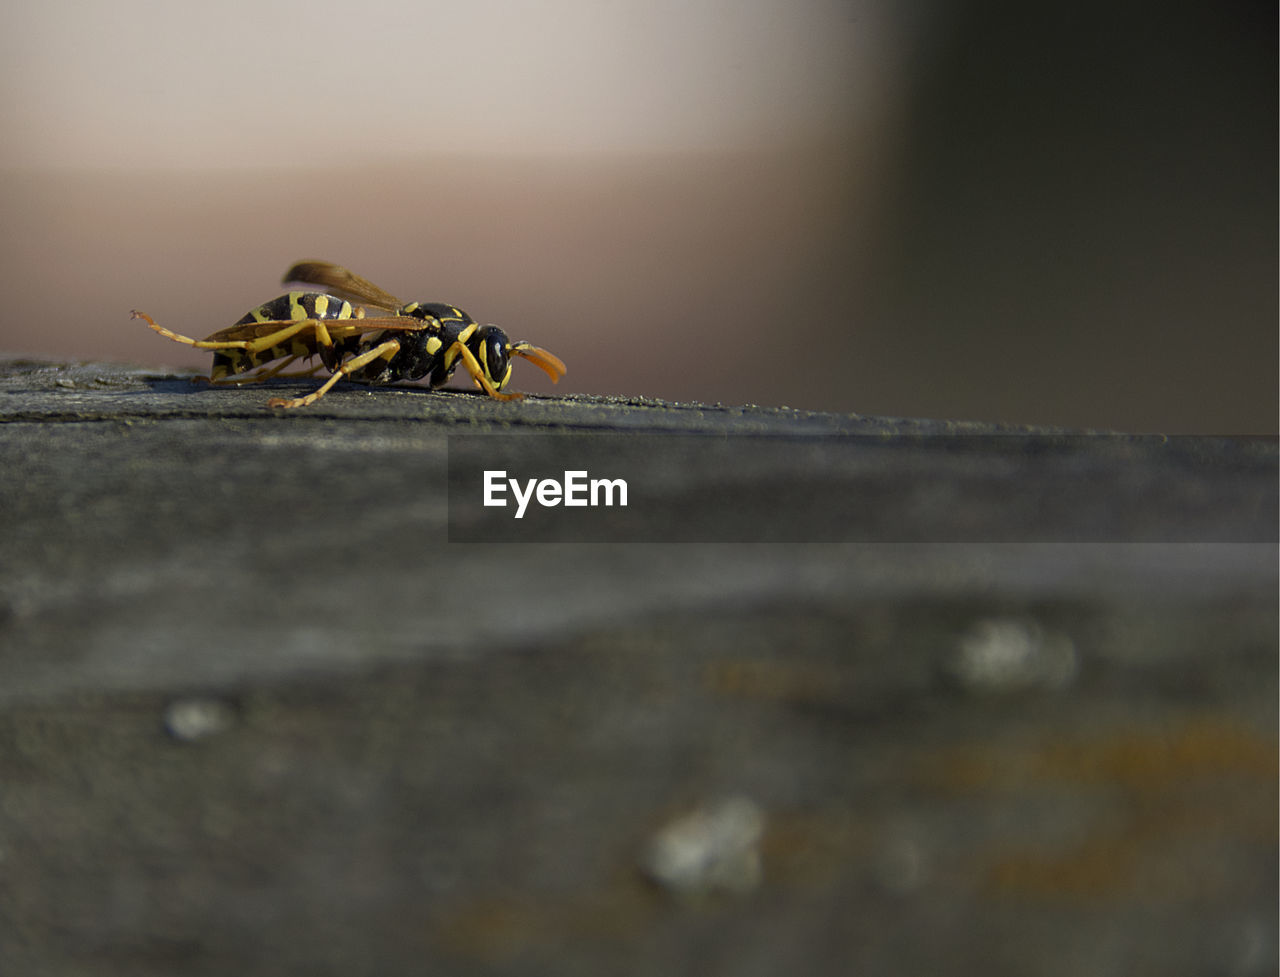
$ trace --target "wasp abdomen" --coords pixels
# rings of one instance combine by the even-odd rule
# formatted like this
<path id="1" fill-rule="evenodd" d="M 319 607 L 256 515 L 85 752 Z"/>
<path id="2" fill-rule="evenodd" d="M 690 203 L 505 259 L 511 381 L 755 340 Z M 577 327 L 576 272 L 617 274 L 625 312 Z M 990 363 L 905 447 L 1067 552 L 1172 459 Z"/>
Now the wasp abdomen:
<path id="1" fill-rule="evenodd" d="M 347 301 L 325 293 L 295 291 L 277 297 L 252 309 L 236 322 L 236 326 L 265 322 L 316 320 L 342 320 L 363 318 L 364 310 Z M 314 342 L 299 334 L 279 344 L 251 353 L 245 350 L 228 350 L 215 352 L 210 377 L 215 380 L 244 373 L 266 363 L 289 357 L 299 358 L 312 356 L 317 352 Z"/>
<path id="2" fill-rule="evenodd" d="M 363 317 L 363 309 L 352 306 L 350 302 L 324 293 L 295 291 L 278 297 L 251 310 L 238 320 L 236 325 L 258 322 L 287 320 L 298 321 L 309 319 L 336 320 Z"/>

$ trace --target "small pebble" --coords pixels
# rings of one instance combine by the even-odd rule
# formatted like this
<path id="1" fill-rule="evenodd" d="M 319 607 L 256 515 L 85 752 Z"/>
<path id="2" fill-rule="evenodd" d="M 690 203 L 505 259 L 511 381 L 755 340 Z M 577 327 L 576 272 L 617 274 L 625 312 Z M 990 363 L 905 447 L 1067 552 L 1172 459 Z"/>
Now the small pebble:
<path id="1" fill-rule="evenodd" d="M 190 742 L 210 737 L 226 730 L 236 721 L 236 711 L 230 703 L 216 698 L 186 698 L 173 701 L 165 709 L 163 720 L 166 731 L 176 740 Z"/>
<path id="2" fill-rule="evenodd" d="M 949 669 L 963 687 L 980 692 L 1011 692 L 1032 689 L 1061 689 L 1073 683 L 1077 670 L 1077 654 L 1073 642 L 1067 636 L 1043 628 L 1034 621 L 1005 618 L 993 618 L 980 621 L 960 639 Z"/>
<path id="3" fill-rule="evenodd" d="M 643 868 L 649 877 L 668 890 L 683 895 L 700 895 L 718 891 L 736 895 L 746 894 L 760 884 L 762 872 L 758 847 L 764 829 L 764 816 L 759 806 L 747 798 L 735 797 L 701 808 L 668 824 L 653 837 L 643 858 Z"/>

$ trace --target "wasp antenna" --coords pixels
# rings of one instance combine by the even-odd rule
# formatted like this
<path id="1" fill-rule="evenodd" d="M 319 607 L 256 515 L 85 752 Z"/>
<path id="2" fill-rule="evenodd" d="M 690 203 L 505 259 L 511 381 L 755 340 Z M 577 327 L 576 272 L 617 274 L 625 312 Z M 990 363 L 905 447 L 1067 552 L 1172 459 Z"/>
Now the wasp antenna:
<path id="1" fill-rule="evenodd" d="M 512 345 L 511 349 L 512 353 L 528 360 L 541 369 L 556 383 L 568 372 L 564 363 L 555 355 L 544 349 L 523 342 Z"/>

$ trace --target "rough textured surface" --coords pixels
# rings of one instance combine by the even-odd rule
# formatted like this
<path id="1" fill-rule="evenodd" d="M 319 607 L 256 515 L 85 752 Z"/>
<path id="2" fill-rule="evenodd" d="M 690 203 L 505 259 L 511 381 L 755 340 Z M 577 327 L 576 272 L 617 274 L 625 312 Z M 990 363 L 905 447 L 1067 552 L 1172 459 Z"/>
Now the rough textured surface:
<path id="1" fill-rule="evenodd" d="M 271 413 L 264 389 L 214 390 L 120 366 L 4 362 L 0 377 L 0 972 L 57 974 L 656 973 L 1268 974 L 1276 971 L 1277 843 L 1275 443 L 1195 440 L 1160 450 L 986 426 L 576 397 L 495 404 L 479 396 L 341 387 L 307 412 Z M 909 497 L 941 527 L 965 525 L 996 504 L 1019 530 L 1004 541 L 877 543 L 448 543 L 444 469 L 451 432 L 669 432 L 745 445 L 712 470 L 660 452 L 651 461 L 707 519 L 725 497 L 775 520 L 777 498 L 833 498 L 879 473 L 881 491 L 860 496 L 868 525 Z M 1087 471 L 1089 506 L 1020 506 L 1067 470 Z M 682 876 L 653 872 L 653 848 L 690 823 L 712 825 L 681 848 Z M 972 454 L 972 436 L 1022 437 L 1017 453 Z M 797 439 L 813 450 L 793 469 L 772 465 Z M 736 835 L 723 810 L 756 811 Z M 896 449 L 857 455 L 870 434 Z"/>

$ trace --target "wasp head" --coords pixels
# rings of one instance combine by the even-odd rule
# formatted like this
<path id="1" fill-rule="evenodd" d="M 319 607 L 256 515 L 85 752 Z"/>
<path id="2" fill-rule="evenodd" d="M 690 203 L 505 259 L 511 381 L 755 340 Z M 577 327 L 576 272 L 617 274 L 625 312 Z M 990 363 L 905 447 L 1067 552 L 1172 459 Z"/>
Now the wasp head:
<path id="1" fill-rule="evenodd" d="M 549 352 L 524 341 L 512 343 L 499 327 L 492 325 L 485 325 L 478 328 L 467 343 L 480 365 L 486 377 L 498 391 L 510 381 L 513 355 L 529 360 L 549 375 L 555 383 L 567 372 L 564 363 Z"/>

